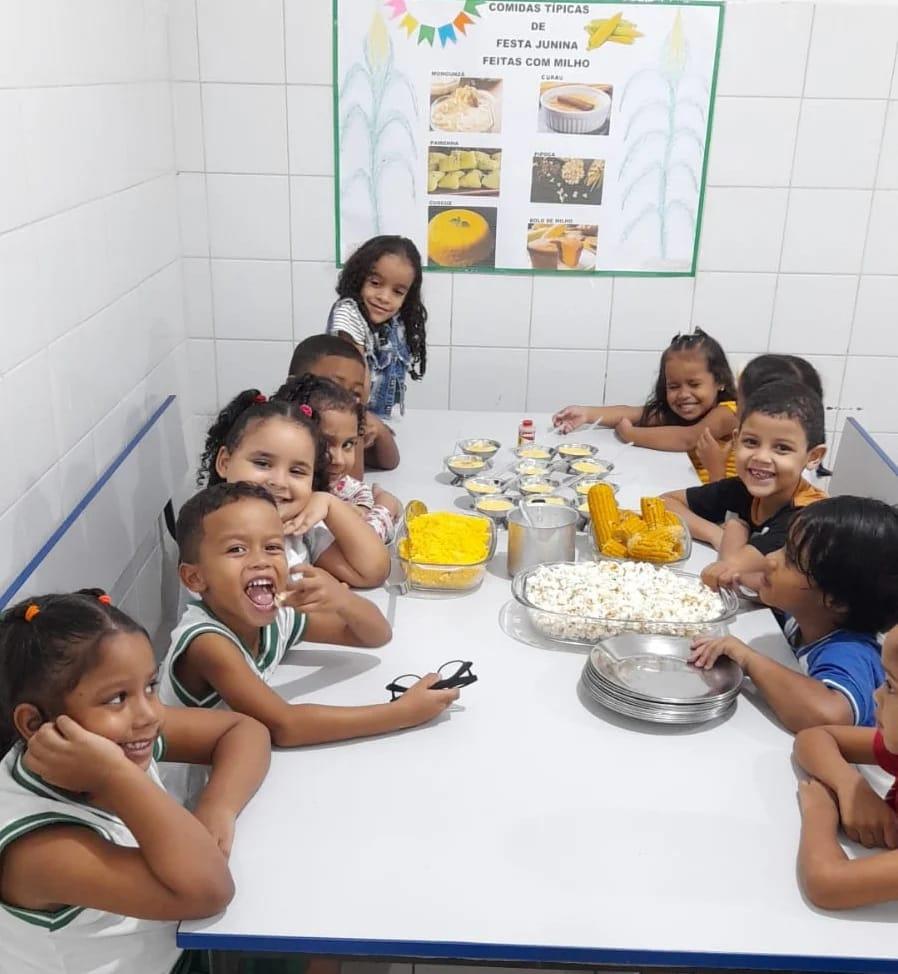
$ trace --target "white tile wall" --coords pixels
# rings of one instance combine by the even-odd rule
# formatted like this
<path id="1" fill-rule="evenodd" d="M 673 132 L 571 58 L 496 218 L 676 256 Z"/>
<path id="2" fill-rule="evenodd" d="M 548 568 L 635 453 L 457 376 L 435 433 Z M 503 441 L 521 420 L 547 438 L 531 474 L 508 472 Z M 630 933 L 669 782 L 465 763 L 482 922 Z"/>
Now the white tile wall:
<path id="1" fill-rule="evenodd" d="M 209 253 L 204 218 L 204 175 L 177 186 L 174 144 L 178 144 L 178 163 L 203 171 L 203 140 L 196 127 L 200 89 L 194 84 L 170 85 L 172 73 L 185 82 L 197 81 L 192 0 L 93 0 L 89 6 L 51 0 L 38 4 L 0 4 L 0 124 L 4 133 L 0 152 L 0 408 L 5 419 L 0 439 L 8 463 L 0 487 L 0 589 L 19 571 L 163 396 L 187 387 L 177 361 L 186 349 L 178 201 L 184 201 L 182 228 L 191 247 Z M 121 504 L 114 521 L 100 516 L 82 520 L 34 584 L 50 584 L 77 560 L 84 585 L 96 584 L 108 569 L 106 539 L 133 537 L 133 505 Z M 143 573 L 142 621 L 153 623 L 152 570 Z M 201 329 L 202 307 L 194 302 L 193 322 Z M 199 294 L 194 270 L 192 295 Z"/>
<path id="2" fill-rule="evenodd" d="M 898 74 L 894 79 L 898 29 L 896 4 L 749 0 L 727 6 L 697 277 L 693 279 L 600 279 L 428 274 L 423 292 L 430 311 L 430 373 L 409 391 L 412 406 L 532 409 L 587 395 L 614 402 L 642 401 L 657 374 L 658 354 L 673 333 L 698 325 L 719 338 L 737 364 L 767 349 L 809 355 L 823 372 L 833 431 L 850 415 L 875 419 L 882 432 L 898 431 L 898 413 L 879 408 L 884 385 L 849 383 L 855 357 L 897 356 L 895 314 L 898 276 Z M 243 386 L 280 380 L 289 344 L 321 329 L 334 296 L 331 0 L 197 0 L 198 22 L 185 1 L 174 4 L 171 17 L 173 78 L 201 86 L 177 97 L 186 146 L 178 158 L 205 162 L 178 177 L 183 247 L 186 314 L 191 336 L 216 343 L 218 400 Z M 0 95 L 0 115 L 19 125 L 20 107 Z M 199 90 L 204 113 L 198 122 L 195 90 Z"/>

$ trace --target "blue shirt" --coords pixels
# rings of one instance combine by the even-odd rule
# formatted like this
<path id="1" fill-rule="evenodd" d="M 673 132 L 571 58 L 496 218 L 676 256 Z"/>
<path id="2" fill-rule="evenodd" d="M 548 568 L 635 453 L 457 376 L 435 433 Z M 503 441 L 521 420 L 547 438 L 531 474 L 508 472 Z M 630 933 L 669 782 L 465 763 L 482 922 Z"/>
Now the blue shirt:
<path id="1" fill-rule="evenodd" d="M 854 725 L 875 727 L 874 691 L 884 682 L 885 675 L 881 660 L 880 645 L 873 634 L 837 629 L 816 641 L 805 646 L 796 646 L 800 633 L 792 618 L 786 622 L 785 633 L 803 670 L 811 677 L 819 680 L 827 686 L 843 694 L 851 706 Z"/>

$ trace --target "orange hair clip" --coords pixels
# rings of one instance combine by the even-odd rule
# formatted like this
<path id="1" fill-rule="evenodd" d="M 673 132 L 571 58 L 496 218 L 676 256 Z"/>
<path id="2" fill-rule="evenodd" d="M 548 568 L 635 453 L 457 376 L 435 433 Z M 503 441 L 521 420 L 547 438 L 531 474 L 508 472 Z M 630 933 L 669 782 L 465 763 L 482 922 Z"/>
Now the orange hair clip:
<path id="1" fill-rule="evenodd" d="M 26 609 L 24 615 L 24 620 L 27 622 L 31 622 L 39 614 L 40 610 L 38 605 L 31 603 Z"/>

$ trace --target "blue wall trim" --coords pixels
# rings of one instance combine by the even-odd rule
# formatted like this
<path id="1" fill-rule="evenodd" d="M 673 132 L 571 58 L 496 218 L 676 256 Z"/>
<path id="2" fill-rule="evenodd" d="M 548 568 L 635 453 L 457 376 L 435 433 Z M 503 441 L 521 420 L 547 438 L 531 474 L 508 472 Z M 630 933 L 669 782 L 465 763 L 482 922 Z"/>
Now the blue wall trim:
<path id="1" fill-rule="evenodd" d="M 4 609 L 29 578 L 37 569 L 59 541 L 146 435 L 175 400 L 176 395 L 170 395 L 159 406 L 103 473 L 51 535 L 25 567 L 0 596 L 0 610 Z"/>
<path id="2" fill-rule="evenodd" d="M 846 422 L 857 430 L 857 431 L 871 448 L 896 476 L 898 476 L 898 466 L 869 433 L 865 430 L 863 426 L 852 417 L 849 417 Z"/>
<path id="3" fill-rule="evenodd" d="M 834 974 L 893 974 L 898 968 L 896 959 L 721 953 L 612 949 L 531 945 L 387 940 L 331 939 L 282 936 L 254 936 L 178 931 L 177 946 L 195 949 L 293 953 L 378 958 L 402 961 L 432 959 L 493 962 L 515 962 L 529 965 L 548 964 L 574 964 L 590 966 L 685 968 L 692 969 L 827 972 Z"/>

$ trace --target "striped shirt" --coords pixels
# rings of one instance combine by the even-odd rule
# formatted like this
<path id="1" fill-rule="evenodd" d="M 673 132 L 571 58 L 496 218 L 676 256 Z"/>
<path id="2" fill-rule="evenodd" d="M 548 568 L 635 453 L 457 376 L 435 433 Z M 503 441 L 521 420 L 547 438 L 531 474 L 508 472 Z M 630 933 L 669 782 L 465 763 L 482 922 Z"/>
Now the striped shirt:
<path id="1" fill-rule="evenodd" d="M 33 910 L 0 903 L 0 974 L 138 974 L 169 974 L 188 960 L 175 943 L 177 923 L 138 919 L 72 904 L 51 911 Z M 25 765 L 23 744 L 16 744 L 0 762 L 0 854 L 16 840 L 38 829 L 62 825 L 74 825 L 86 827 L 115 845 L 134 848 L 139 844 L 122 819 L 46 782 Z M 161 787 L 156 761 L 160 759 L 165 746 L 159 737 L 147 774 Z"/>

